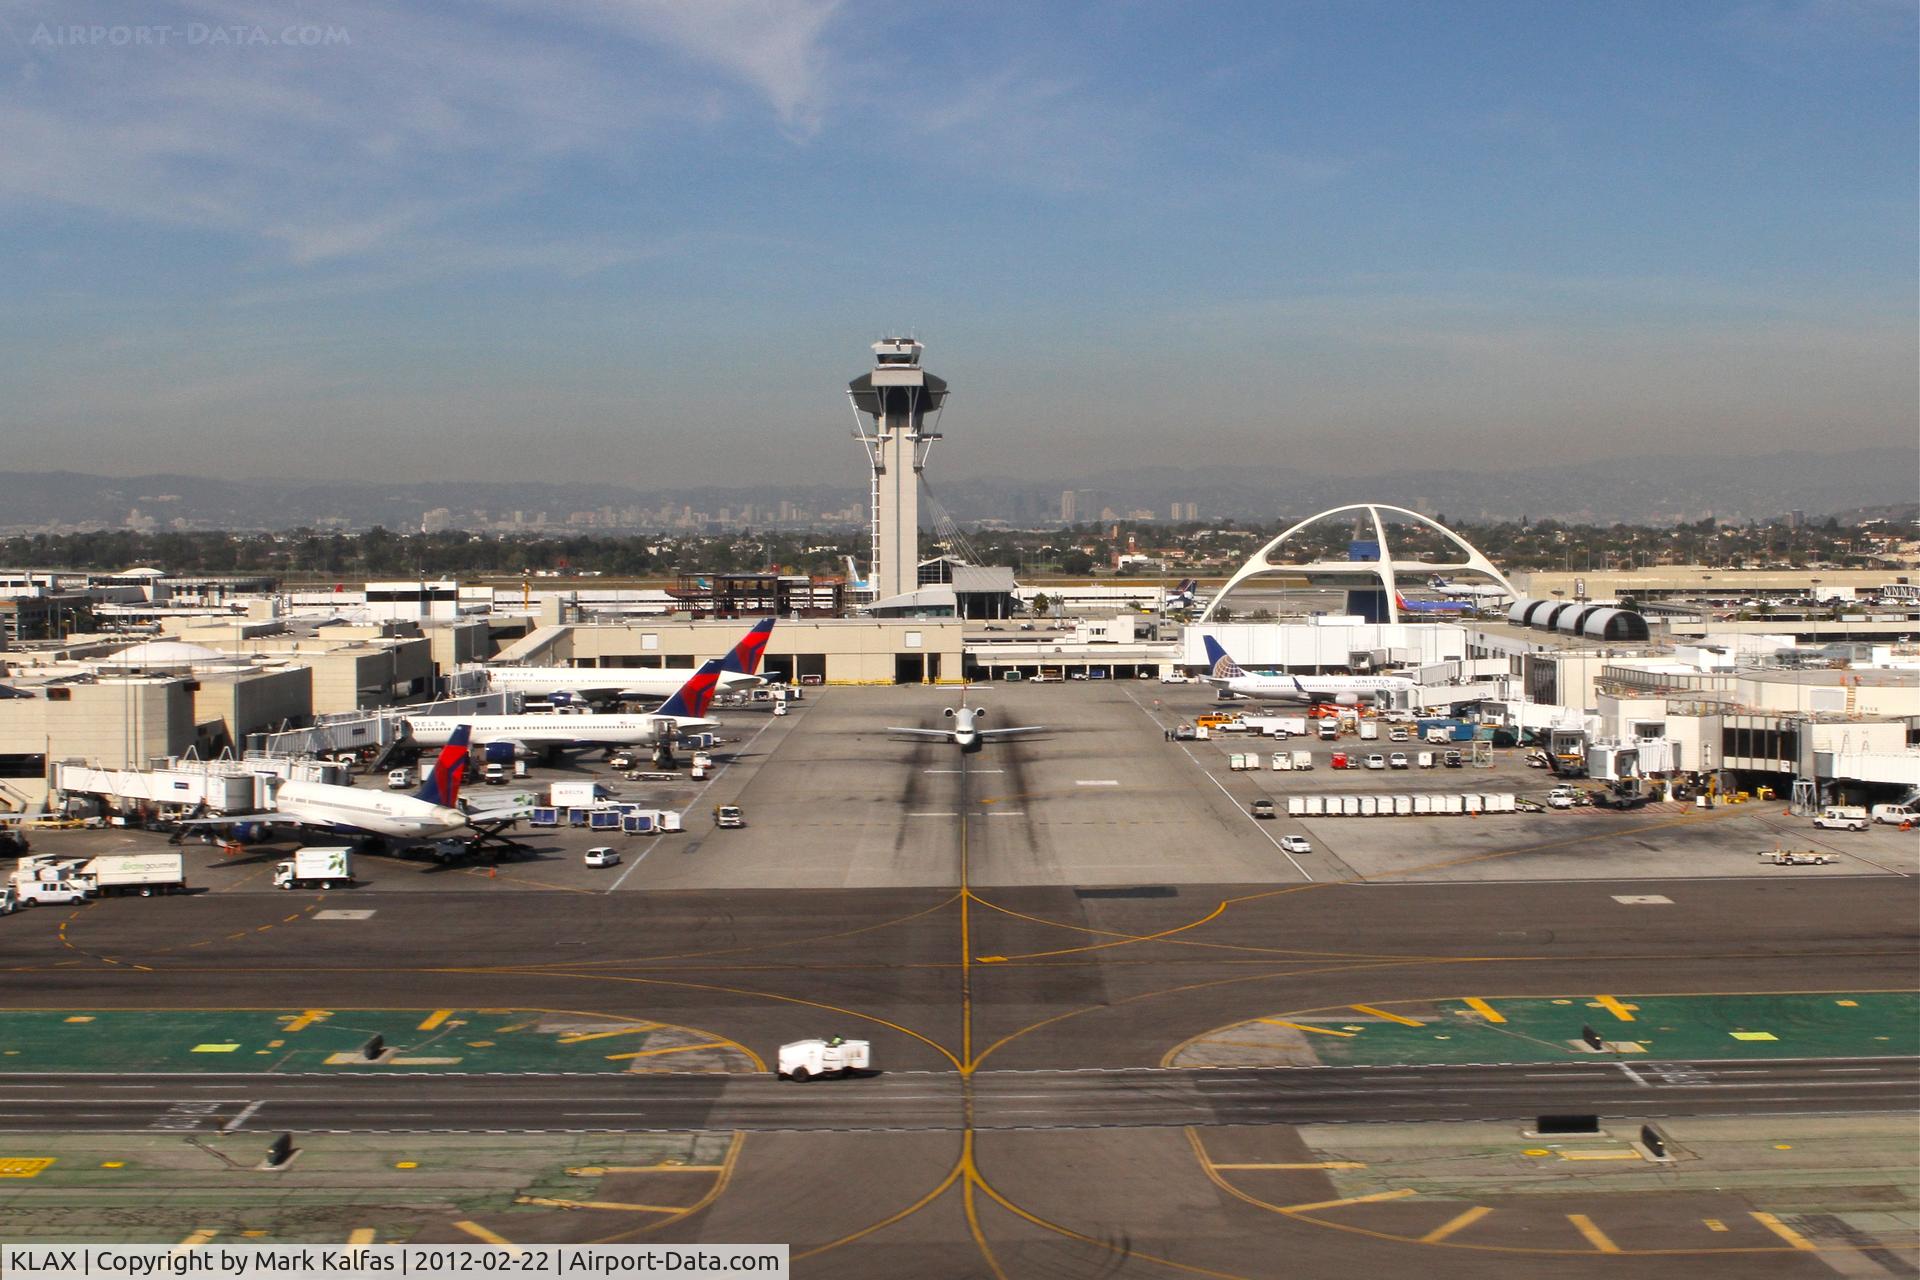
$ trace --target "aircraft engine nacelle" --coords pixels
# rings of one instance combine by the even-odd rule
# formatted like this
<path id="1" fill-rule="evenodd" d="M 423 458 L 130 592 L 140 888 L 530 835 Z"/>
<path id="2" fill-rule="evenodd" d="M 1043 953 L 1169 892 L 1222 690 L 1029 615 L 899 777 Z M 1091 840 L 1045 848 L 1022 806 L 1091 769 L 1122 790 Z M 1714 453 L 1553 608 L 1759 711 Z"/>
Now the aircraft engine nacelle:
<path id="1" fill-rule="evenodd" d="M 956 715 L 956 709 L 949 707 L 944 709 L 943 714 L 945 718 L 954 718 Z"/>
<path id="2" fill-rule="evenodd" d="M 227 836 L 232 842 L 245 845 L 257 843 L 267 839 L 271 833 L 270 824 L 262 822 L 240 822 L 227 829 Z"/>
<path id="3" fill-rule="evenodd" d="M 1337 706 L 1350 707 L 1358 705 L 1361 700 L 1360 695 L 1349 692 L 1337 694 L 1334 700 Z"/>
<path id="4" fill-rule="evenodd" d="M 572 706 L 579 696 L 574 692 L 562 690 L 556 690 L 547 694 L 546 700 L 550 706 L 557 708 Z"/>
<path id="5" fill-rule="evenodd" d="M 505 764 L 513 762 L 516 757 L 516 743 L 509 741 L 495 741 L 484 744 L 482 751 L 484 762 Z"/>

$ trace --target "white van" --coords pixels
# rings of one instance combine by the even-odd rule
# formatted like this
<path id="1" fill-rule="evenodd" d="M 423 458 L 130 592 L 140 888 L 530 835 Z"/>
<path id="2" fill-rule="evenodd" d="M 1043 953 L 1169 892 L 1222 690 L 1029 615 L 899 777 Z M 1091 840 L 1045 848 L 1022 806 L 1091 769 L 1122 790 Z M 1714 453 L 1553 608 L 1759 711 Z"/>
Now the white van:
<path id="1" fill-rule="evenodd" d="M 1863 806 L 1825 806 L 1814 819 L 1814 826 L 1818 828 L 1863 831 L 1867 829 L 1870 821 L 1868 810 Z"/>
<path id="2" fill-rule="evenodd" d="M 14 881 L 13 888 L 19 903 L 24 906 L 35 906 L 43 904 L 68 904 L 85 902 L 88 897 L 88 890 L 73 881 L 43 881 L 22 879 Z"/>
<path id="3" fill-rule="evenodd" d="M 1920 821 L 1920 814 L 1909 804 L 1879 804 L 1872 807 L 1870 816 L 1872 822 L 1879 824 L 1899 825 L 1911 821 Z"/>

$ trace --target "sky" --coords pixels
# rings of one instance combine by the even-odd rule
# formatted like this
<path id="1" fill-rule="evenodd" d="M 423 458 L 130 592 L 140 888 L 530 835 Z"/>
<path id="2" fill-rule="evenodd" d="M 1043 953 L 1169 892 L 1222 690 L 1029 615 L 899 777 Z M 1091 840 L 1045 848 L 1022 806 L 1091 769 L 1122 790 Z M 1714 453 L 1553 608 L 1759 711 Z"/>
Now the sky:
<path id="1" fill-rule="evenodd" d="M 1509 468 L 1616 456 L 1913 445 L 1920 435 L 1915 6 L 1908 0 L 1515 0 L 909 5 L 848 0 L 465 0 L 461 3 L 0 0 L 0 468 L 318 478 L 595 480 L 639 486 L 857 482 L 863 465 L 844 392 L 883 333 L 911 330 L 953 390 L 934 473 L 1039 477 L 1241 461 L 1352 475 L 1420 467 Z"/>

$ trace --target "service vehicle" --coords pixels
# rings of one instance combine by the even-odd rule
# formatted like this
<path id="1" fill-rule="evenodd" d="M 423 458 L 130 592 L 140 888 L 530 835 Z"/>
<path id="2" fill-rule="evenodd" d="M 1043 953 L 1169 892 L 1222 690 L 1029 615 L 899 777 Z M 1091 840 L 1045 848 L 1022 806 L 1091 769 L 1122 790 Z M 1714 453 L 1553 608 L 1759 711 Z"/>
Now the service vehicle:
<path id="1" fill-rule="evenodd" d="M 1838 862 L 1838 856 L 1823 852 L 1777 849 L 1759 852 L 1760 861 L 1773 865 L 1787 866 L 1804 865 L 1826 865 Z"/>
<path id="2" fill-rule="evenodd" d="M 484 765 L 483 774 L 484 781 L 491 785 L 502 785 L 508 780 L 509 775 L 506 765 L 500 762 L 490 762 Z"/>
<path id="3" fill-rule="evenodd" d="M 1870 812 L 1871 822 L 1878 824 L 1900 825 L 1904 823 L 1920 820 L 1920 814 L 1911 804 L 1879 804 L 1873 806 Z"/>
<path id="4" fill-rule="evenodd" d="M 1418 767 L 1424 769 L 1430 769 L 1435 767 L 1435 753 L 1428 751 L 1417 752 L 1416 760 Z"/>
<path id="5" fill-rule="evenodd" d="M 1557 809 L 1569 809 L 1575 807 L 1579 802 L 1579 792 L 1570 787 L 1559 787 L 1554 789 L 1548 794 L 1547 803 L 1549 807 Z"/>
<path id="6" fill-rule="evenodd" d="M 777 1078 L 803 1083 L 825 1075 L 846 1075 L 869 1068 L 871 1060 L 870 1042 L 834 1036 L 826 1039 L 806 1039 L 779 1046 Z"/>
<path id="7" fill-rule="evenodd" d="M 1316 733 L 1321 741 L 1332 741 L 1337 739 L 1339 735 L 1339 727 L 1336 721 L 1322 718 Z"/>
<path id="8" fill-rule="evenodd" d="M 88 890 L 77 881 L 65 880 L 16 880 L 10 886 L 19 904 L 30 907 L 45 904 L 68 904 L 85 902 L 89 895 Z"/>
<path id="9" fill-rule="evenodd" d="M 405 791 L 412 790 L 415 786 L 414 773 L 411 767 L 403 767 L 390 770 L 387 776 L 387 789 L 397 791 Z"/>
<path id="10" fill-rule="evenodd" d="M 1406 753 L 1394 752 L 1388 757 L 1388 767 L 1392 769 L 1401 770 L 1409 768 L 1409 761 Z"/>
<path id="11" fill-rule="evenodd" d="M 1426 728 L 1423 733 L 1423 741 L 1432 744 L 1444 743 L 1454 740 L 1451 730 L 1445 727 L 1435 726 Z"/>
<path id="12" fill-rule="evenodd" d="M 1393 727 L 1389 733 L 1389 737 L 1392 742 L 1399 743 L 1404 743 L 1409 741 L 1409 732 L 1403 727 Z"/>
<path id="13" fill-rule="evenodd" d="M 1307 837 L 1296 835 L 1280 836 L 1278 843 L 1282 851 L 1291 854 L 1304 854 L 1312 852 L 1312 847 Z"/>
<path id="14" fill-rule="evenodd" d="M 1159 677 L 1160 683 L 1171 685 L 1190 683 L 1190 679 L 1185 673 L 1175 671 L 1164 674 Z"/>
<path id="15" fill-rule="evenodd" d="M 1250 815 L 1256 819 L 1273 819 L 1276 815 L 1274 800 L 1267 798 L 1261 798 L 1253 801 L 1250 807 Z"/>
<path id="16" fill-rule="evenodd" d="M 1347 769 L 1349 758 L 1347 754 L 1342 752 L 1337 752 L 1332 754 L 1330 762 L 1330 768 L 1337 770 Z"/>
<path id="17" fill-rule="evenodd" d="M 617 865 L 621 862 L 620 852 L 610 847 L 601 846 L 588 849 L 584 855 L 584 865 L 589 868 L 605 868 Z"/>
<path id="18" fill-rule="evenodd" d="M 1824 807 L 1814 819 L 1815 828 L 1866 831 L 1870 821 L 1868 810 L 1863 806 L 1830 805 Z"/>
<path id="19" fill-rule="evenodd" d="M 733 829 L 742 828 L 746 825 L 742 808 L 735 805 L 720 805 L 715 807 L 713 814 L 715 827 L 721 829 Z"/>
<path id="20" fill-rule="evenodd" d="M 1377 740 L 1380 736 L 1379 724 L 1372 720 L 1361 720 L 1358 725 L 1358 735 L 1363 740 Z"/>
<path id="21" fill-rule="evenodd" d="M 592 781 L 555 781 L 549 785 L 548 803 L 556 808 L 592 807 L 609 797 L 605 788 Z"/>
<path id="22" fill-rule="evenodd" d="M 1308 750 L 1301 749 L 1292 751 L 1292 766 L 1294 770 L 1311 770 L 1313 766 L 1312 753 Z"/>
<path id="23" fill-rule="evenodd" d="M 610 768 L 617 770 L 626 770 L 635 767 L 635 759 L 630 753 L 618 752 L 609 757 L 607 763 Z"/>
<path id="24" fill-rule="evenodd" d="M 76 869 L 73 878 L 98 895 L 135 894 L 145 897 L 183 892 L 186 888 L 184 858 L 179 852 L 99 854 Z"/>
<path id="25" fill-rule="evenodd" d="M 276 887 L 287 890 L 315 887 L 329 889 L 353 885 L 352 850 L 346 846 L 306 847 L 295 850 L 292 858 L 276 864 L 272 882 Z"/>
<path id="26" fill-rule="evenodd" d="M 1174 740 L 1179 741 L 1190 741 L 1195 739 L 1197 730 L 1194 725 L 1182 723 L 1174 729 Z"/>
<path id="27" fill-rule="evenodd" d="M 1444 768 L 1463 768 L 1464 761 L 1460 752 L 1456 750 L 1450 750 L 1445 753 L 1443 760 Z"/>
<path id="28" fill-rule="evenodd" d="M 19 907 L 19 901 L 15 891 L 11 884 L 0 888 L 0 916 L 11 914 Z"/>
<path id="29" fill-rule="evenodd" d="M 1382 770 L 1386 768 L 1386 762 L 1384 757 L 1377 753 L 1366 756 L 1365 767 L 1370 770 Z"/>

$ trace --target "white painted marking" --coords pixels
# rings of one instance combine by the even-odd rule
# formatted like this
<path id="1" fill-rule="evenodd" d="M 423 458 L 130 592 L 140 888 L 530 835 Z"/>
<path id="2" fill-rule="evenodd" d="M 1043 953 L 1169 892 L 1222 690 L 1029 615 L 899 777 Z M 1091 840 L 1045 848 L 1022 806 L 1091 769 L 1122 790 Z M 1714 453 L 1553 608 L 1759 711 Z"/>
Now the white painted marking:
<path id="1" fill-rule="evenodd" d="M 1022 817 L 1026 816 L 1026 811 L 1017 811 L 994 810 L 990 811 L 986 811 L 984 816 L 991 817 Z"/>
<path id="2" fill-rule="evenodd" d="M 911 812 L 905 815 L 911 818 L 947 818 L 959 816 L 958 812 L 950 811 L 932 811 L 928 812 Z"/>
<path id="3" fill-rule="evenodd" d="M 1614 1064 L 1624 1074 L 1637 1085 L 1646 1088 L 1654 1087 L 1651 1083 L 1638 1074 L 1629 1064 L 1623 1062 Z"/>
<path id="4" fill-rule="evenodd" d="M 249 1119 L 264 1105 L 264 1099 L 258 1099 L 250 1102 L 245 1108 L 222 1127 L 222 1132 L 233 1132 L 240 1128 Z"/>
<path id="5" fill-rule="evenodd" d="M 1119 780 L 1111 779 L 1098 779 L 1094 780 L 1076 780 L 1075 785 L 1083 787 L 1091 787 L 1120 786 Z"/>
<path id="6" fill-rule="evenodd" d="M 312 918 L 316 920 L 337 920 L 358 921 L 372 918 L 376 914 L 374 909 L 330 909 L 316 912 Z"/>
<path id="7" fill-rule="evenodd" d="M 656 846 L 650 844 L 620 875 L 605 892 L 610 893 L 618 889 L 627 877 L 643 862 Z"/>
<path id="8" fill-rule="evenodd" d="M 1663 895 L 1612 895 L 1615 901 L 1624 905 L 1672 905 L 1672 899 Z"/>

